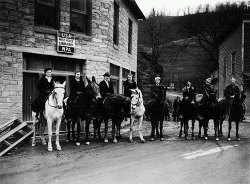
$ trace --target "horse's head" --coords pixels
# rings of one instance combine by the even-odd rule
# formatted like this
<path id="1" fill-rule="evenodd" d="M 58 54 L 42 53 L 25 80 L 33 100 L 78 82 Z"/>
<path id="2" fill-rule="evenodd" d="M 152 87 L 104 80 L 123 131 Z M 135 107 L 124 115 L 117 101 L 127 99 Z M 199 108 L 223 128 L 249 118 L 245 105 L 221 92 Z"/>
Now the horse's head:
<path id="1" fill-rule="evenodd" d="M 141 91 L 137 88 L 138 89 L 131 89 L 132 92 L 131 97 L 131 106 L 132 110 L 135 110 L 137 106 L 138 106 L 143 102 L 142 95 Z"/>
<path id="2" fill-rule="evenodd" d="M 55 83 L 54 81 L 54 90 L 52 92 L 53 97 L 56 101 L 56 105 L 60 110 L 63 106 L 63 101 L 65 93 L 66 80 L 63 84 Z"/>
<path id="3" fill-rule="evenodd" d="M 92 100 L 96 101 L 100 101 L 102 98 L 100 93 L 100 89 L 98 84 L 96 82 L 89 80 L 86 76 L 87 82 L 88 80 L 88 85 L 86 87 L 86 94 L 90 97 L 91 97 Z"/>

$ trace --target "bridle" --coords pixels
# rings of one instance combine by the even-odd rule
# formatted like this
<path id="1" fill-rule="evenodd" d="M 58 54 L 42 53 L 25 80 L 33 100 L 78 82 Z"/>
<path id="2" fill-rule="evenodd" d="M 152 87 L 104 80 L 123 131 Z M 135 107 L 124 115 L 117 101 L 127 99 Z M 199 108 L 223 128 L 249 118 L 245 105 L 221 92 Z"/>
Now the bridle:
<path id="1" fill-rule="evenodd" d="M 64 87 L 55 87 L 51 93 L 49 95 L 47 101 L 48 99 L 48 104 L 50 107 L 59 108 L 58 105 L 53 105 L 50 104 L 49 100 L 49 96 L 52 95 L 53 95 L 53 100 L 55 98 L 56 100 L 56 104 L 59 103 L 57 101 L 57 97 L 56 99 L 55 96 L 55 90 L 56 88 L 60 88 L 65 89 Z"/>
<path id="2" fill-rule="evenodd" d="M 139 106 L 140 104 L 140 99 L 141 97 L 139 92 L 138 95 L 139 93 L 138 98 L 136 102 L 137 103 L 132 103 L 132 100 L 131 101 L 131 105 L 134 106 Z M 133 93 L 132 98 L 133 100 L 133 96 L 134 96 L 136 95 L 134 94 Z"/>

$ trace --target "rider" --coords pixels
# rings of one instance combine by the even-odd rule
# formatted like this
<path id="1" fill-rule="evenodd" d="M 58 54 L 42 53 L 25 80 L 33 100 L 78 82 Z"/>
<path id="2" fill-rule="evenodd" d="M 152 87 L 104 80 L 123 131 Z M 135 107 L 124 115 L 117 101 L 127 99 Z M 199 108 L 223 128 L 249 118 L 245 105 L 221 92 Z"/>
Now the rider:
<path id="1" fill-rule="evenodd" d="M 153 98 L 152 101 L 155 102 L 159 103 L 163 105 L 164 105 L 165 97 L 165 88 L 161 83 L 160 85 L 161 79 L 159 76 L 156 76 L 155 79 L 155 83 L 151 88 L 151 97 Z"/>
<path id="2" fill-rule="evenodd" d="M 52 69 L 48 67 L 47 66 L 44 70 L 45 75 L 44 77 L 43 75 L 39 81 L 37 89 L 39 91 L 39 95 L 38 96 L 33 102 L 31 105 L 31 110 L 34 112 L 36 112 L 36 117 L 38 117 L 39 113 L 45 109 L 45 102 L 47 98 L 54 88 L 54 81 L 51 75 L 52 73 Z"/>
<path id="3" fill-rule="evenodd" d="M 69 106 L 73 105 L 78 97 L 79 95 L 83 93 L 85 89 L 85 85 L 84 82 L 81 77 L 81 72 L 77 70 L 76 72 L 75 70 L 75 76 L 70 82 L 70 95 L 68 100 L 69 102 Z"/>
<path id="4" fill-rule="evenodd" d="M 207 78 L 206 81 L 204 88 L 204 102 L 206 105 L 209 101 L 210 95 L 216 93 L 214 89 L 214 87 L 211 83 L 211 78 Z"/>
<path id="5" fill-rule="evenodd" d="M 240 96 L 240 90 L 238 86 L 236 84 L 236 79 L 232 77 L 231 80 L 231 84 L 230 84 L 227 86 L 226 87 L 224 91 L 224 95 L 227 101 L 228 105 L 228 110 L 227 108 L 228 114 L 228 116 L 230 112 L 230 108 L 233 102 L 233 99 L 235 96 L 238 97 Z"/>
<path id="6" fill-rule="evenodd" d="M 104 76 L 104 80 L 100 82 L 99 86 L 100 88 L 100 93 L 102 97 L 103 101 L 108 95 L 113 94 L 114 94 L 114 91 L 113 86 L 111 81 L 110 83 L 110 74 L 111 73 L 107 72 L 102 76 Z"/>
<path id="7" fill-rule="evenodd" d="M 183 112 L 183 111 L 186 107 L 187 104 L 192 103 L 190 104 L 195 104 L 196 89 L 195 88 L 191 83 L 190 81 L 187 81 L 186 86 L 182 89 L 183 95 L 183 99 L 181 105 L 181 112 Z"/>
<path id="8" fill-rule="evenodd" d="M 133 79 L 131 74 L 128 74 L 127 79 L 123 84 L 124 88 L 124 92 L 123 95 L 130 98 L 132 93 L 130 89 L 136 89 L 137 85 L 136 83 Z"/>

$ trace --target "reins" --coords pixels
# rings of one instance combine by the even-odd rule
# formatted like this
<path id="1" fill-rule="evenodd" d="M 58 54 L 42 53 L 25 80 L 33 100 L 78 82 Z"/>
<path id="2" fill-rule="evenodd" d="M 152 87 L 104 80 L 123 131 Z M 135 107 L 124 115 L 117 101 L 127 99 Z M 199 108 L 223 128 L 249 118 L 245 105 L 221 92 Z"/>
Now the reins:
<path id="1" fill-rule="evenodd" d="M 58 105 L 55 106 L 50 104 L 49 101 L 49 97 L 54 93 L 56 88 L 61 88 L 66 89 L 63 87 L 55 87 L 51 93 L 49 95 L 47 99 L 49 107 L 50 106 L 51 107 L 58 108 Z M 56 105 L 57 103 L 57 98 L 56 100 Z M 54 96 L 53 99 L 55 98 Z"/>

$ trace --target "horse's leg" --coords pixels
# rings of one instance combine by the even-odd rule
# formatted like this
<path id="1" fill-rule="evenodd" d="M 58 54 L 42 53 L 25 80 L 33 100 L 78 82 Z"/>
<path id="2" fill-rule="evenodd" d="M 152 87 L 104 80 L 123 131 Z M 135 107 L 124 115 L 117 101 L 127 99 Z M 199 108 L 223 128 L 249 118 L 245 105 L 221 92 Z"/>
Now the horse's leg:
<path id="1" fill-rule="evenodd" d="M 185 139 L 188 139 L 188 128 L 189 130 L 188 124 L 189 120 L 184 119 L 184 129 Z"/>
<path id="2" fill-rule="evenodd" d="M 145 139 L 143 138 L 142 131 L 142 130 L 143 116 L 142 116 L 138 119 L 139 123 L 139 135 L 142 143 L 145 143 Z"/>
<path id="3" fill-rule="evenodd" d="M 78 118 L 74 118 L 73 120 L 72 118 L 72 140 L 75 141 L 76 140 L 75 135 L 75 126 L 77 119 Z"/>
<path id="4" fill-rule="evenodd" d="M 80 124 L 81 122 L 81 118 L 79 117 L 77 117 L 77 122 L 76 120 L 77 126 L 77 132 L 76 145 L 79 146 L 80 144 L 80 136 L 81 128 Z"/>
<path id="5" fill-rule="evenodd" d="M 105 129 L 104 142 L 107 143 L 108 143 L 107 133 L 108 131 L 108 120 L 106 117 L 104 120 L 105 125 Z"/>
<path id="6" fill-rule="evenodd" d="M 90 144 L 89 139 L 89 128 L 91 121 L 91 117 L 92 116 L 88 115 L 86 117 L 85 123 L 86 121 L 85 130 L 85 144 L 88 145 Z"/>
<path id="7" fill-rule="evenodd" d="M 192 119 L 192 140 L 195 140 L 194 131 L 195 123 L 195 119 Z"/>
<path id="8" fill-rule="evenodd" d="M 219 120 L 218 119 L 214 119 L 214 126 L 215 136 L 215 140 L 218 141 L 219 140 L 218 135 L 219 124 Z"/>
<path id="9" fill-rule="evenodd" d="M 60 117 L 57 121 L 56 126 L 56 147 L 58 151 L 61 151 L 62 150 L 59 142 L 59 135 L 61 120 L 61 119 Z"/>
<path id="10" fill-rule="evenodd" d="M 223 136 L 222 128 L 223 122 L 223 118 L 220 118 L 219 121 L 219 137 Z"/>
<path id="11" fill-rule="evenodd" d="M 33 126 L 34 134 L 33 132 L 32 145 L 33 146 L 37 145 L 36 144 L 36 120 L 37 122 L 36 113 L 34 112 L 32 112 Z"/>
<path id="12" fill-rule="evenodd" d="M 101 124 L 103 120 L 104 119 L 98 118 L 97 123 L 98 137 L 100 140 L 101 138 L 101 133 L 100 132 Z"/>
<path id="13" fill-rule="evenodd" d="M 135 119 L 131 117 L 130 120 L 130 133 L 129 140 L 132 144 L 133 140 L 133 124 Z"/>
<path id="14" fill-rule="evenodd" d="M 117 143 L 116 134 L 116 129 L 115 129 L 117 125 L 118 121 L 118 118 L 112 118 L 112 135 L 113 143 Z"/>
<path id="15" fill-rule="evenodd" d="M 117 129 L 117 137 L 116 135 L 117 139 L 121 139 L 122 138 L 121 135 L 120 131 L 121 129 L 121 125 L 123 121 L 124 117 L 121 121 L 121 119 L 118 120 L 116 125 Z"/>
<path id="16" fill-rule="evenodd" d="M 208 129 L 209 119 L 205 119 L 204 122 L 204 139 L 207 140 L 208 138 L 208 134 L 207 133 Z"/>
<path id="17" fill-rule="evenodd" d="M 198 136 L 200 139 L 201 135 L 201 131 L 203 124 L 203 120 L 199 120 L 199 131 Z"/>
<path id="18" fill-rule="evenodd" d="M 48 151 L 53 151 L 52 144 L 52 121 L 49 117 L 47 120 L 48 130 Z"/>
<path id="19" fill-rule="evenodd" d="M 67 122 L 67 137 L 66 142 L 69 142 L 70 140 L 70 129 L 71 125 L 70 127 L 71 123 L 71 120 L 68 119 Z"/>
<path id="20" fill-rule="evenodd" d="M 158 135 L 160 135 L 159 132 L 159 121 L 158 119 L 155 123 L 156 134 L 157 138 L 161 137 Z"/>
<path id="21" fill-rule="evenodd" d="M 184 122 L 181 118 L 180 122 L 181 126 L 180 127 L 179 137 L 182 137 L 182 130 Z"/>
<path id="22" fill-rule="evenodd" d="M 163 120 L 160 120 L 160 141 L 163 141 L 164 140 L 163 135 Z"/>
<path id="23" fill-rule="evenodd" d="M 98 120 L 96 117 L 94 120 L 93 118 L 93 123 L 94 135 L 94 139 L 96 139 L 96 135 L 98 130 Z"/>
<path id="24" fill-rule="evenodd" d="M 238 121 L 240 120 L 236 121 L 236 140 L 239 141 L 240 141 L 240 138 L 238 133 L 239 129 L 239 125 L 240 121 Z"/>
<path id="25" fill-rule="evenodd" d="M 149 118 L 151 119 L 151 124 L 152 128 L 151 132 L 150 141 L 154 141 L 155 133 L 155 120 L 152 120 L 154 118 Z"/>
<path id="26" fill-rule="evenodd" d="M 47 144 L 45 139 L 44 135 L 46 124 L 46 120 L 42 114 L 41 116 L 41 122 L 40 126 L 41 124 L 40 131 L 41 131 L 40 134 L 43 146 L 44 145 L 46 145 Z"/>
<path id="27" fill-rule="evenodd" d="M 232 122 L 230 118 L 229 117 L 228 124 L 228 139 L 226 140 L 230 141 L 231 140 L 230 135 L 231 130 L 232 126 Z"/>

